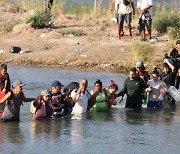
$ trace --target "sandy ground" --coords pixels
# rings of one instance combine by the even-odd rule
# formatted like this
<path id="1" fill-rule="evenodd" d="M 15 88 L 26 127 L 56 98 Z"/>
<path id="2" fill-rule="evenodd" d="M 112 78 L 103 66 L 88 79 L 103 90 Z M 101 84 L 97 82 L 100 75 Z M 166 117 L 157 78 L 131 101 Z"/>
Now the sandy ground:
<path id="1" fill-rule="evenodd" d="M 59 15 L 55 17 L 54 24 L 54 28 L 50 30 L 44 29 L 36 29 L 32 28 L 30 24 L 24 24 L 18 25 L 14 27 L 12 32 L 7 33 L 1 32 L 0 50 L 6 51 L 4 53 L 0 53 L 0 59 L 1 63 L 7 63 L 11 64 L 24 65 L 52 67 L 67 69 L 88 70 L 102 71 L 119 72 L 128 71 L 126 70 L 134 64 L 134 56 L 131 50 L 131 47 L 133 40 L 139 40 L 140 37 L 136 28 L 137 21 L 133 21 L 133 37 L 131 40 L 128 35 L 127 27 L 125 26 L 124 30 L 126 34 L 121 40 L 117 39 L 117 26 L 115 22 L 110 21 L 110 19 L 102 19 L 80 18 L 75 16 L 63 15 Z M 167 49 L 168 38 L 166 34 L 161 34 L 161 35 L 153 33 L 153 36 L 158 38 L 158 41 L 153 44 L 156 50 L 151 62 L 153 66 L 161 63 L 164 52 L 166 52 L 171 48 Z M 7 9 L 0 7 L 0 23 L 1 25 L 13 19 L 18 19 L 23 20 L 30 12 L 22 13 L 15 13 Z M 83 36 L 77 36 L 69 35 L 65 36 L 59 32 L 63 30 L 68 28 L 82 30 L 84 34 Z M 29 53 L 21 54 L 14 54 L 8 52 L 12 46 L 16 46 L 20 47 L 24 50 L 29 50 Z"/>

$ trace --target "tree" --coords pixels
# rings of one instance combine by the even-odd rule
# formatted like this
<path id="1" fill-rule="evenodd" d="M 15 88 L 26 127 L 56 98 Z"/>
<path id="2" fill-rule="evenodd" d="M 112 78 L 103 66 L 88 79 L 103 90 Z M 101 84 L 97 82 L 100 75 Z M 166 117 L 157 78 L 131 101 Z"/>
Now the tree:
<path id="1" fill-rule="evenodd" d="M 45 9 L 45 13 L 50 13 L 51 11 L 51 9 L 53 5 L 54 0 L 47 0 L 46 6 Z"/>

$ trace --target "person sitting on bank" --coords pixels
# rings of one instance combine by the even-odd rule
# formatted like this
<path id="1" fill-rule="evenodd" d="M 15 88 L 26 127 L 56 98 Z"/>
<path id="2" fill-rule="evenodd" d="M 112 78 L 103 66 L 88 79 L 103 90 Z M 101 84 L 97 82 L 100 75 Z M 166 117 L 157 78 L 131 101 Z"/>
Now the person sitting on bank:
<path id="1" fill-rule="evenodd" d="M 88 81 L 86 79 L 82 79 L 84 80 L 81 80 L 79 84 L 79 88 L 75 89 L 71 92 L 71 97 L 74 103 L 74 106 L 72 110 L 72 113 L 77 113 L 79 114 L 87 112 L 88 105 L 88 101 L 91 97 L 91 95 L 87 89 L 88 85 Z"/>
<path id="2" fill-rule="evenodd" d="M 159 79 L 160 75 L 158 70 L 157 69 L 156 67 L 152 73 L 152 79 L 147 82 L 148 86 L 152 87 L 151 88 L 150 93 L 149 91 L 149 96 L 147 106 L 147 108 L 156 108 L 161 109 L 162 107 L 162 98 L 164 97 L 160 98 L 161 94 L 163 96 L 165 94 L 165 90 L 164 90 L 163 86 L 165 83 L 163 81 Z"/>
<path id="3" fill-rule="evenodd" d="M 23 105 L 23 102 L 29 102 L 34 100 L 34 98 L 27 98 L 23 92 L 23 86 L 26 84 L 24 84 L 20 81 L 15 81 L 12 86 L 13 88 L 12 92 L 11 89 L 4 97 L 0 102 L 1 103 L 5 103 L 6 101 L 6 105 L 2 115 L 2 119 L 4 122 L 15 121 L 19 121 L 20 115 L 20 106 Z"/>
<path id="4" fill-rule="evenodd" d="M 146 68 L 144 65 L 143 61 L 137 61 L 136 63 L 137 75 L 142 78 L 145 83 L 149 82 L 147 81 L 150 80 L 150 76 L 146 70 L 145 72 Z"/>
<path id="5" fill-rule="evenodd" d="M 125 80 L 123 88 L 116 96 L 116 97 L 123 96 L 125 94 L 127 95 L 126 104 L 125 103 L 125 108 L 140 109 L 142 108 L 142 103 L 143 93 L 146 88 L 149 88 L 146 90 L 149 91 L 151 90 L 149 86 L 144 82 L 142 78 L 141 78 L 137 75 L 137 71 L 135 67 L 134 67 L 130 69 L 129 73 L 129 77 Z"/>
<path id="6" fill-rule="evenodd" d="M 53 116 L 54 107 L 53 105 L 57 102 L 57 98 L 52 99 L 51 96 L 50 91 L 47 89 L 42 91 L 40 96 L 38 96 L 36 100 L 33 103 L 33 104 L 36 109 L 35 114 L 33 116 L 33 120 L 42 120 L 46 119 L 51 118 L 52 114 Z"/>
<path id="7" fill-rule="evenodd" d="M 167 87 L 171 86 L 175 86 L 175 80 L 177 72 L 177 71 L 174 65 L 171 63 L 170 62 L 168 59 L 164 59 L 163 68 L 164 72 L 161 73 L 160 78 L 166 85 Z M 167 91 L 162 101 L 163 104 L 166 105 L 174 105 L 175 103 L 175 101 Z"/>

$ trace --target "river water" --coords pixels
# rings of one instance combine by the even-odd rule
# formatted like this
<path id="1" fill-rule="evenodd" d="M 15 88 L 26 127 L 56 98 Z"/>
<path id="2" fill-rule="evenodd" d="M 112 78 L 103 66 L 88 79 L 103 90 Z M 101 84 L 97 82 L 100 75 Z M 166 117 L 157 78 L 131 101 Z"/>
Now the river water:
<path id="1" fill-rule="evenodd" d="M 124 102 L 113 107 L 111 111 L 102 113 L 90 113 L 79 115 L 71 115 L 61 118 L 35 122 L 31 120 L 29 108 L 31 103 L 25 103 L 21 108 L 21 122 L 0 123 L 0 153 L 20 153 L 26 153 L 30 154 L 39 153 L 49 154 L 60 153 L 66 154 L 70 153 L 74 154 L 81 153 L 90 153 L 97 154 L 102 153 L 106 154 L 113 153 L 111 154 L 142 153 L 149 153 L 180 154 L 180 132 L 179 134 L 180 126 L 180 106 L 178 105 L 174 108 L 165 108 L 161 111 L 144 109 L 138 112 L 124 109 Z M 121 89 L 123 82 L 128 75 L 110 73 L 96 72 L 91 72 L 69 71 L 63 70 L 38 68 L 15 66 L 8 66 L 8 71 L 12 81 L 20 79 L 27 85 L 24 88 L 25 95 L 29 97 L 34 97 L 39 94 L 42 89 L 50 88 L 50 85 L 53 80 L 59 80 L 65 85 L 72 81 L 78 81 L 83 78 L 89 79 L 89 90 L 92 90 L 94 81 L 98 79 L 102 80 L 105 88 L 109 85 L 110 80 L 116 81 Z"/>

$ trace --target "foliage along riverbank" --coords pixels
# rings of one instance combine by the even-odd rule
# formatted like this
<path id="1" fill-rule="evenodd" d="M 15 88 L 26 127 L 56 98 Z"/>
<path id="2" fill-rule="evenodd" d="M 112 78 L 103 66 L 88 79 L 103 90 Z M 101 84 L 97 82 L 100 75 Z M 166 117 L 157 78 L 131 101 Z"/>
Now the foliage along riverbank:
<path id="1" fill-rule="evenodd" d="M 137 21 L 138 15 L 134 16 L 132 25 L 133 29 L 133 39 L 129 39 L 127 35 L 121 40 L 116 40 L 117 30 L 117 25 L 111 21 L 113 14 L 107 8 L 99 8 L 96 10 L 91 9 L 89 12 L 85 9 L 81 13 L 65 14 L 61 12 L 62 7 L 61 3 L 55 3 L 52 8 L 50 16 L 43 13 L 36 13 L 44 10 L 44 5 L 31 2 L 23 5 L 21 1 L 17 3 L 6 3 L 8 0 L 3 0 L 1 3 L 0 13 L 1 11 L 1 25 L 0 25 L 2 40 L 0 43 L 0 49 L 7 52 L 0 54 L 1 62 L 19 65 L 25 65 L 47 67 L 53 67 L 65 69 L 86 70 L 120 72 L 126 72 L 130 67 L 134 66 L 136 60 L 144 60 L 146 65 L 149 70 L 156 66 L 161 66 L 162 60 L 164 53 L 169 51 L 174 44 L 174 42 L 179 36 L 179 10 L 175 14 L 172 10 L 164 8 L 159 8 L 157 17 L 156 14 L 153 19 L 156 24 L 156 27 L 153 32 L 153 36 L 158 38 L 157 42 L 150 42 L 144 43 L 137 41 L 140 37 L 137 30 Z M 31 52 L 24 54 L 14 54 L 8 53 L 9 48 L 15 45 L 31 51 Z M 36 28 L 33 24 L 38 24 L 43 27 Z M 126 26 L 125 28 L 125 33 L 128 34 Z M 31 10 L 33 5 L 36 10 Z M 50 23 L 47 27 L 46 23 Z"/>

